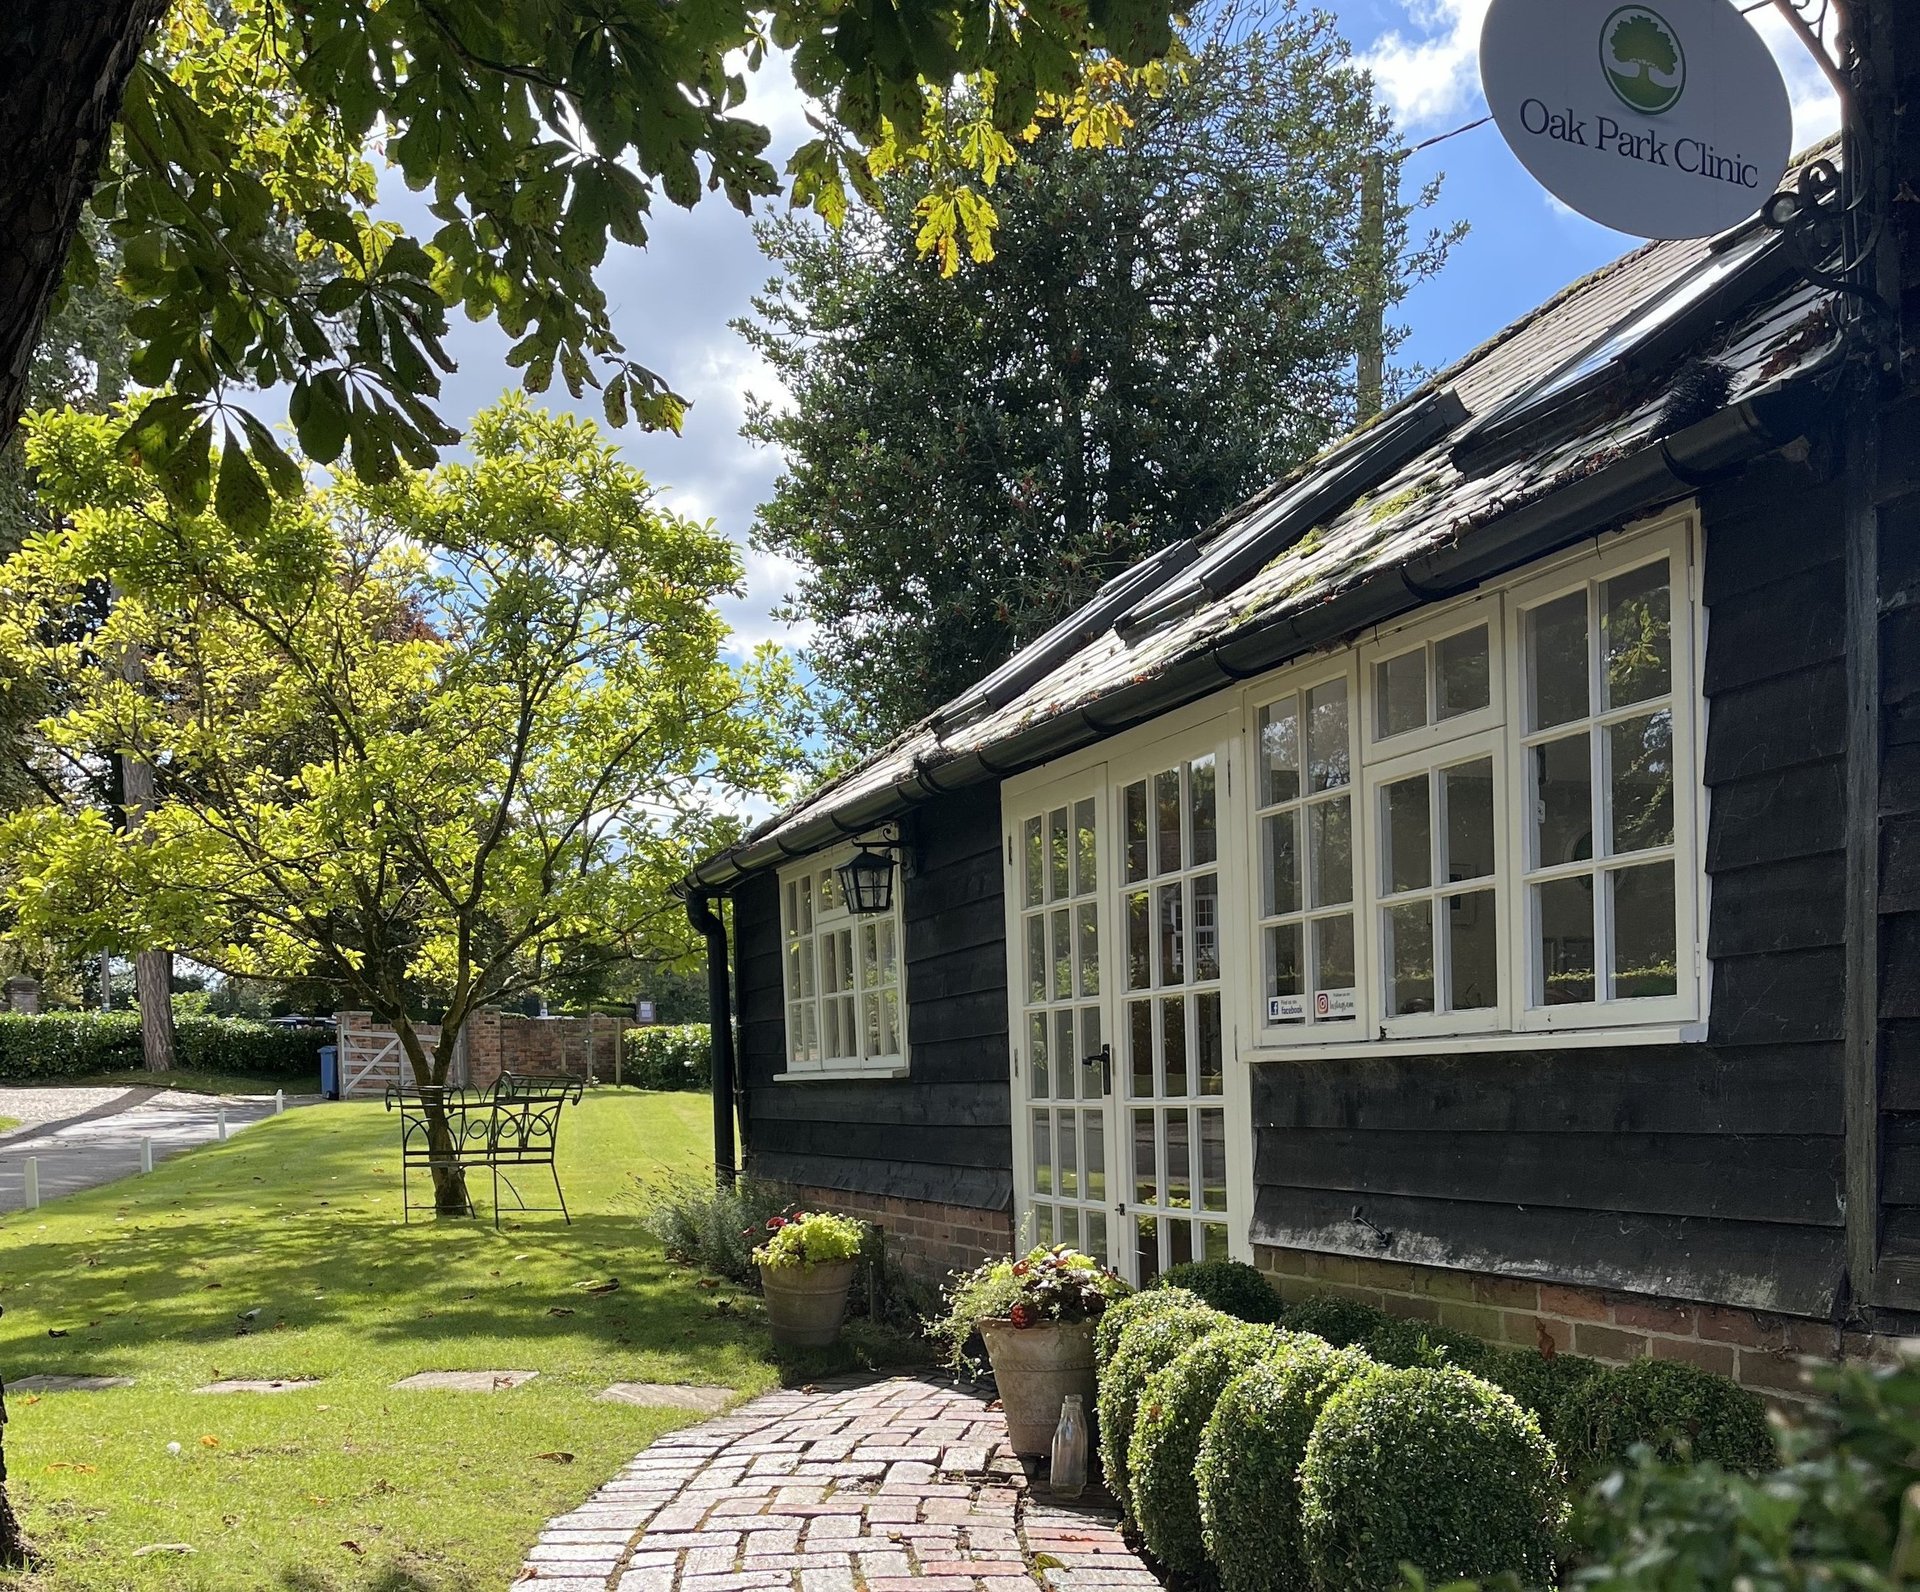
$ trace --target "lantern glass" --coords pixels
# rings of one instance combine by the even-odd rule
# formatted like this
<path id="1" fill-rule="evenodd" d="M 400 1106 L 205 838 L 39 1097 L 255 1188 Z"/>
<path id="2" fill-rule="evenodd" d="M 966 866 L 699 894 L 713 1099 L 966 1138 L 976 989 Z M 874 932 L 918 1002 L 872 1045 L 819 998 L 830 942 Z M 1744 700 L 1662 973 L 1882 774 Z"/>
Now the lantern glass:
<path id="1" fill-rule="evenodd" d="M 892 857 L 862 849 L 835 870 L 846 902 L 854 914 L 876 914 L 890 911 L 893 903 L 894 863 Z"/>

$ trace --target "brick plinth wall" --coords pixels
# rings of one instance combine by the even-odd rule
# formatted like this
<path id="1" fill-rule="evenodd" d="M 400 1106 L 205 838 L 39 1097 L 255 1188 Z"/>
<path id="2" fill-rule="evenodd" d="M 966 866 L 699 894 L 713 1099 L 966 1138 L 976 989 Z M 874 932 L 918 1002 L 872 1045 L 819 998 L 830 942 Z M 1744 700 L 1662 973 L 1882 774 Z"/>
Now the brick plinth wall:
<path id="1" fill-rule="evenodd" d="M 1490 1341 L 1555 1353 L 1568 1352 L 1616 1363 L 1648 1355 L 1699 1365 L 1772 1397 L 1805 1396 L 1804 1370 L 1809 1362 L 1890 1355 L 1894 1340 L 1803 1318 L 1367 1258 L 1256 1246 L 1255 1262 L 1286 1302 L 1327 1294 L 1358 1300 L 1398 1316 L 1427 1321 Z"/>
<path id="2" fill-rule="evenodd" d="M 804 1186 L 788 1186 L 794 1203 L 858 1217 L 884 1229 L 887 1264 L 934 1283 L 956 1270 L 971 1269 L 985 1259 L 1008 1256 L 1014 1245 L 1010 1212 Z"/>
<path id="3" fill-rule="evenodd" d="M 622 1036 L 621 1022 L 609 1014 L 539 1018 L 484 1008 L 471 1015 L 465 1034 L 465 1076 L 469 1088 L 489 1089 L 503 1072 L 607 1081 L 614 1079 Z"/>

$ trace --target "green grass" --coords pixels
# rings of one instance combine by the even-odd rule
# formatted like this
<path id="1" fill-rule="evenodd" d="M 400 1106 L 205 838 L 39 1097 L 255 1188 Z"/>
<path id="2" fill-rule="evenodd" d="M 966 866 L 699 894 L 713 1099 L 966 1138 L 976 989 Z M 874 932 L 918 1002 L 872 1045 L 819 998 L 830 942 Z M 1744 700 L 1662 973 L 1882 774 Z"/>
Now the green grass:
<path id="1" fill-rule="evenodd" d="M 757 1301 L 670 1264 L 642 1226 L 648 1183 L 705 1172 L 709 1105 L 704 1095 L 593 1093 L 562 1130 L 562 1174 L 576 1220 L 531 1215 L 497 1233 L 489 1221 L 401 1225 L 395 1120 L 372 1102 L 297 1110 L 133 1179 L 0 1220 L 0 1363 L 9 1379 L 38 1371 L 135 1376 L 127 1390 L 11 1397 L 6 1442 L 14 1499 L 49 1563 L 0 1587 L 46 1592 L 136 1589 L 364 1589 L 374 1592 L 505 1587 L 545 1518 L 573 1507 L 654 1437 L 697 1417 L 597 1402 L 593 1396 L 613 1380 L 718 1383 L 748 1394 L 903 1349 L 877 1333 L 827 1357 L 782 1365 L 765 1337 Z M 429 1369 L 536 1369 L 538 1379 L 513 1391 L 484 1394 L 392 1390 L 398 1378 Z M 189 1390 L 219 1377 L 324 1378 L 316 1387 L 271 1395 L 203 1396 Z M 135 1554 L 152 1544 L 187 1544 L 193 1553 Z"/>
<path id="2" fill-rule="evenodd" d="M 20 1119 L 0 1115 L 0 1133 L 5 1133 L 21 1125 Z"/>

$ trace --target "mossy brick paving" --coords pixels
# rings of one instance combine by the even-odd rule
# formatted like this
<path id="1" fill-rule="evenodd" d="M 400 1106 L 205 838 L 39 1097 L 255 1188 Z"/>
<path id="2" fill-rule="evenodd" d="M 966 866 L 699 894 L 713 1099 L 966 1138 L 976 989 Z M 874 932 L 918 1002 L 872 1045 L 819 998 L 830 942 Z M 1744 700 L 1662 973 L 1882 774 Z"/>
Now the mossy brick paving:
<path id="1" fill-rule="evenodd" d="M 546 1592 L 1155 1592 L 1161 1583 L 1123 1542 L 1116 1513 L 1100 1504 L 1051 1502 L 1006 1447 L 1003 1415 L 980 1395 L 936 1380 L 897 1378 L 838 1382 L 763 1396 L 727 1415 L 661 1437 L 577 1509 L 548 1523 L 514 1585 Z"/>

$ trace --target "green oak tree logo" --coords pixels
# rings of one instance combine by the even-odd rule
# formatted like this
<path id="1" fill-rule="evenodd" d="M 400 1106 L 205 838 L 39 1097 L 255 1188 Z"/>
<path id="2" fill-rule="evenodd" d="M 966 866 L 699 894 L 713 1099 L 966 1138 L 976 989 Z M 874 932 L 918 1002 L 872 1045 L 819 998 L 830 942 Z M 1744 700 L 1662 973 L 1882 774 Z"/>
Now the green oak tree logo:
<path id="1" fill-rule="evenodd" d="M 1613 92 L 1628 107 L 1643 114 L 1658 115 L 1672 108 L 1681 98 L 1685 84 L 1685 57 L 1676 33 L 1663 17 L 1646 6 L 1632 5 L 1613 10 L 1602 26 L 1600 41 L 1601 64 Z"/>

